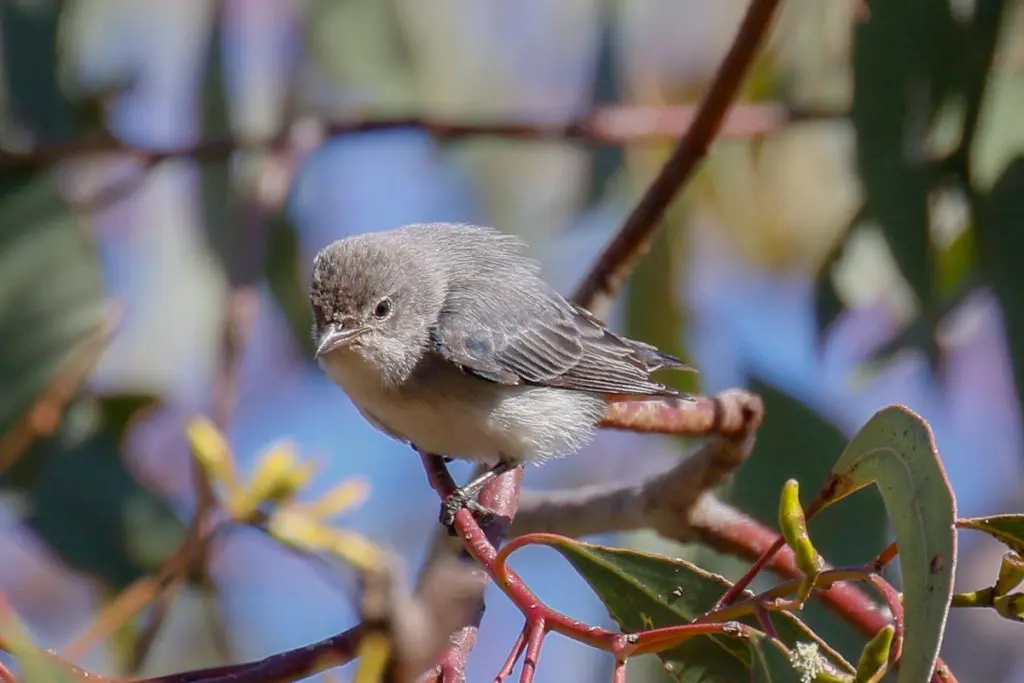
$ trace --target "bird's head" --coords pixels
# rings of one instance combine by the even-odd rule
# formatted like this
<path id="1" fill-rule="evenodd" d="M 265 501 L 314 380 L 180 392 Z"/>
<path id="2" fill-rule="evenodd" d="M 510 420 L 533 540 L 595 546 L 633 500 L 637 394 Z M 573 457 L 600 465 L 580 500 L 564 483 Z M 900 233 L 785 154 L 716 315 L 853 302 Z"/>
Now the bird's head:
<path id="1" fill-rule="evenodd" d="M 431 251 L 417 247 L 414 241 L 398 239 L 391 233 L 370 233 L 339 240 L 322 249 L 315 257 L 310 295 L 314 321 L 312 333 L 316 357 L 321 365 L 359 360 L 372 363 L 385 383 L 400 382 L 411 373 L 429 345 L 431 330 L 436 323 L 445 299 L 445 277 L 442 269 L 437 268 Z"/>

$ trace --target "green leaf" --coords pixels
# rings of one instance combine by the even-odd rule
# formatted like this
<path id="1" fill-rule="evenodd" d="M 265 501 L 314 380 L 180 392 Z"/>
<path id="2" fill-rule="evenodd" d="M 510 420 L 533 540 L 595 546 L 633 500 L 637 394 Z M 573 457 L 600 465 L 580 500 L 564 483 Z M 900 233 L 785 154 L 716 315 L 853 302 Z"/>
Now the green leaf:
<path id="1" fill-rule="evenodd" d="M 863 203 L 849 222 L 824 259 L 816 275 L 814 287 L 814 310 L 817 335 L 820 341 L 824 333 L 846 308 L 835 286 L 833 271 L 845 256 L 847 247 L 853 237 L 862 226 L 866 215 L 866 207 Z"/>
<path id="2" fill-rule="evenodd" d="M 93 244 L 60 196 L 55 182 L 49 174 L 28 175 L 18 173 L 0 178 L 0 387 L 0 434 L 6 434 L 33 405 L 57 377 L 72 354 L 87 337 L 99 330 L 106 320 L 106 308 L 100 264 Z"/>
<path id="3" fill-rule="evenodd" d="M 956 525 L 960 528 L 974 529 L 988 534 L 1004 544 L 1019 555 L 1024 555 L 1024 515 L 1014 514 L 1004 514 L 985 517 L 965 518 L 958 520 Z"/>
<path id="4" fill-rule="evenodd" d="M 121 456 L 122 440 L 131 422 L 154 402 L 151 397 L 126 395 L 103 398 L 85 397 L 70 407 L 57 435 L 37 442 L 22 460 L 38 463 L 34 477 L 16 479 L 29 504 L 25 521 L 67 565 L 101 579 L 109 586 L 118 590 L 158 567 L 183 541 L 187 529 L 165 500 L 141 484 L 126 468 Z M 0 486 L 10 487 L 17 469 L 0 478 Z"/>
<path id="5" fill-rule="evenodd" d="M 238 229 L 242 222 L 240 198 L 233 186 L 230 157 L 222 159 L 209 160 L 201 166 L 201 198 L 204 217 L 205 233 L 209 247 L 224 266 L 231 282 L 235 281 L 235 274 L 230 272 L 229 264 L 236 258 L 238 249 L 248 248 L 238 242 Z M 223 14 L 219 9 L 211 26 L 204 67 L 204 77 L 202 93 L 202 121 L 201 128 L 204 139 L 219 139 L 229 135 L 231 131 L 222 57 L 222 38 L 224 27 Z"/>
<path id="6" fill-rule="evenodd" d="M 1024 279 L 1020 274 L 1020 261 L 1024 248 L 1024 154 L 1011 161 L 991 190 L 986 203 L 978 235 L 979 247 L 983 271 L 999 302 L 1004 318 L 1005 330 L 1013 368 L 1013 374 L 1018 396 L 1024 397 Z"/>
<path id="7" fill-rule="evenodd" d="M 972 19 L 965 29 L 966 50 L 961 51 L 964 75 L 962 79 L 965 104 L 965 111 L 960 151 L 966 162 L 972 146 L 987 88 L 998 41 L 1006 12 L 1006 0 L 986 0 L 975 6 Z"/>
<path id="8" fill-rule="evenodd" d="M 42 139 L 52 142 L 71 138 L 77 131 L 76 111 L 61 91 L 57 78 L 58 65 L 57 60 L 60 16 L 64 3 L 55 0 L 47 2 L 0 2 L 0 45 L 2 49 L 4 74 L 12 113 L 17 121 Z"/>
<path id="9" fill-rule="evenodd" d="M 67 2 L 63 0 L 22 0 L 0 3 L 0 46 L 3 72 L 0 87 L 5 86 L 9 111 L 18 127 L 30 132 L 36 142 L 60 143 L 87 133 L 95 136 L 111 137 L 105 124 L 103 102 L 131 86 L 131 81 L 123 78 L 106 83 L 91 92 L 76 91 L 69 94 L 59 78 L 61 49 L 61 23 Z"/>
<path id="10" fill-rule="evenodd" d="M 689 623 L 712 607 L 730 585 L 726 580 L 685 561 L 637 551 L 599 546 L 566 538 L 549 544 L 570 562 L 600 598 L 624 632 L 634 632 Z M 696 636 L 677 647 L 658 653 L 665 667 L 676 681 L 688 683 L 727 683 L 750 680 L 752 671 L 759 671 L 757 681 L 798 681 L 799 677 L 786 658 L 777 656 L 778 643 L 767 637 L 751 640 L 733 636 Z M 771 615 L 781 642 L 793 649 L 797 642 L 817 642 L 817 637 L 795 616 L 785 612 Z M 755 617 L 740 620 L 755 628 L 759 628 Z M 848 662 L 831 662 L 852 672 Z"/>
<path id="11" fill-rule="evenodd" d="M 814 315 L 818 342 L 822 340 L 824 334 L 845 309 L 845 305 L 836 289 L 833 274 L 834 268 L 842 258 L 847 239 L 845 234 L 836 246 L 829 253 L 816 275 L 814 286 Z"/>
<path id="12" fill-rule="evenodd" d="M 952 595 L 956 560 L 955 499 L 945 474 L 930 428 L 924 420 L 903 406 L 890 406 L 876 413 L 850 442 L 832 469 L 832 475 L 826 488 L 826 500 L 838 500 L 872 483 L 878 486 L 895 529 L 900 549 L 900 565 L 905 613 L 905 635 L 898 681 L 912 683 L 930 680 L 941 644 Z"/>
<path id="13" fill-rule="evenodd" d="M 840 430 L 795 398 L 754 377 L 749 381 L 749 390 L 762 398 L 768 417 L 759 431 L 753 454 L 737 472 L 724 497 L 769 527 L 776 528 L 779 495 L 787 479 L 796 478 L 805 489 L 825 480 L 830 472 L 830 454 L 841 452 L 848 439 Z M 876 491 L 868 491 L 838 506 L 827 508 L 809 521 L 809 532 L 815 546 L 827 561 L 836 566 L 857 565 L 870 560 L 891 538 L 889 524 L 881 498 Z M 857 658 L 865 640 L 861 633 L 816 601 L 807 604 L 801 616 L 818 633 L 847 658 Z"/>
<path id="14" fill-rule="evenodd" d="M 934 269 L 928 210 L 928 195 L 936 178 L 926 154 L 926 140 L 936 116 L 951 91 L 957 45 L 955 27 L 949 4 L 920 0 L 897 0 L 873 5 L 871 20 L 856 23 L 853 55 L 854 91 L 851 116 L 857 135 L 857 160 L 867 199 L 868 214 L 878 220 L 900 270 L 923 305 L 928 306 L 934 293 Z"/>

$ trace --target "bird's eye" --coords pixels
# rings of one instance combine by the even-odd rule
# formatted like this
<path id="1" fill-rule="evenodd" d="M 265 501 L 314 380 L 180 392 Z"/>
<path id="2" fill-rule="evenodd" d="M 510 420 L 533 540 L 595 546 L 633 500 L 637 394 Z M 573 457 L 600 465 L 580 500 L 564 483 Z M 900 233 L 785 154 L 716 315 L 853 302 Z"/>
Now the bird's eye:
<path id="1" fill-rule="evenodd" d="M 373 316 L 379 320 L 383 320 L 389 317 L 392 312 L 392 302 L 390 298 L 384 298 L 378 302 L 374 309 Z"/>

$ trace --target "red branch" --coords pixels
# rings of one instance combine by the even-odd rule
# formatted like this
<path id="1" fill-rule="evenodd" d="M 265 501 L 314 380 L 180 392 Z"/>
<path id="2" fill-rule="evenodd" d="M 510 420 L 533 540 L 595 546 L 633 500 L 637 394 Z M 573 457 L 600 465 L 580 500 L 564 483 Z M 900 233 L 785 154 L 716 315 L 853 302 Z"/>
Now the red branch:
<path id="1" fill-rule="evenodd" d="M 721 397 L 695 396 L 687 399 L 673 399 L 641 401 L 637 400 L 613 403 L 600 423 L 600 427 L 634 432 L 668 434 L 679 436 L 705 436 L 712 434 L 729 437 L 741 434 L 759 426 L 760 420 L 751 425 L 750 411 L 756 409 L 743 402 L 721 400 Z M 757 412 L 763 412 L 759 399 L 754 399 L 757 405 Z"/>
<path id="2" fill-rule="evenodd" d="M 797 565 L 794 554 L 777 532 L 721 503 L 705 496 L 704 505 L 721 507 L 715 510 L 701 510 L 694 516 L 693 526 L 703 544 L 725 553 L 757 561 L 744 577 L 752 579 L 756 573 L 754 569 L 766 568 L 780 575 L 792 578 L 800 578 L 804 575 Z M 870 638 L 890 622 L 877 603 L 855 585 L 840 581 L 816 595 L 847 622 Z M 932 683 L 956 683 L 956 678 L 942 660 L 938 658 Z M 893 546 L 889 546 L 879 555 L 874 564 L 884 563 L 893 559 L 894 551 Z M 740 595 L 732 589 L 741 584 L 737 582 L 727 594 Z M 892 595 L 882 593 L 888 601 Z"/>

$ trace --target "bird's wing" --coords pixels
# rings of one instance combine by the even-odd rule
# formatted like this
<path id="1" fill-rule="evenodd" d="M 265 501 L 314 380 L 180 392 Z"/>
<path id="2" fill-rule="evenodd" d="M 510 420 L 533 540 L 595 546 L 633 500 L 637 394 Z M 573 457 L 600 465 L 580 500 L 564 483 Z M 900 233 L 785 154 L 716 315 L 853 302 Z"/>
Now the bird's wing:
<path id="1" fill-rule="evenodd" d="M 490 381 L 510 385 L 527 384 L 561 388 L 610 395 L 678 396 L 679 392 L 651 379 L 649 373 L 662 368 L 688 368 L 683 362 L 647 344 L 615 335 L 587 311 L 567 301 L 538 281 L 536 288 L 516 288 L 516 292 L 475 290 L 451 297 L 432 332 L 434 347 L 443 357 L 467 371 Z"/>

